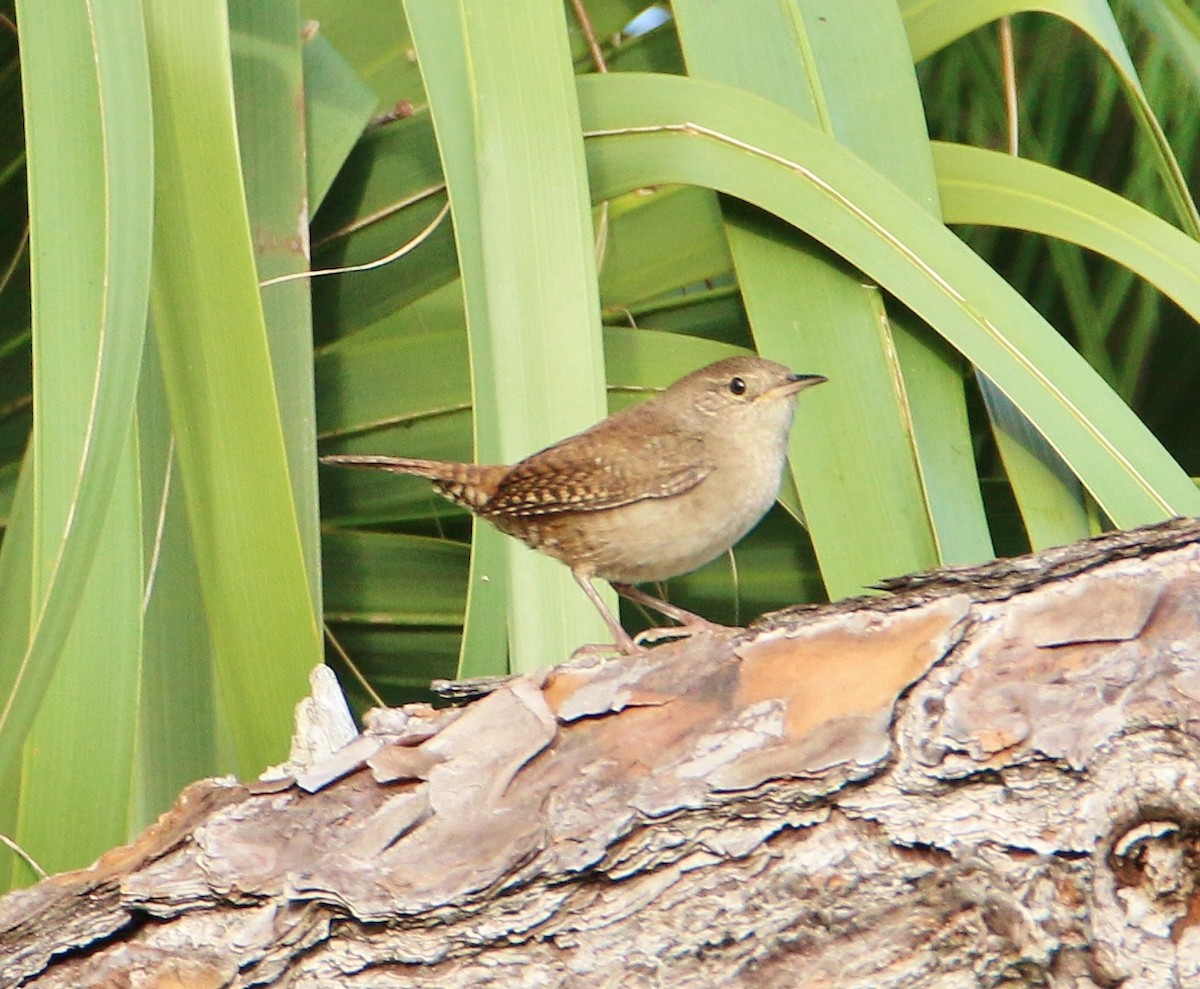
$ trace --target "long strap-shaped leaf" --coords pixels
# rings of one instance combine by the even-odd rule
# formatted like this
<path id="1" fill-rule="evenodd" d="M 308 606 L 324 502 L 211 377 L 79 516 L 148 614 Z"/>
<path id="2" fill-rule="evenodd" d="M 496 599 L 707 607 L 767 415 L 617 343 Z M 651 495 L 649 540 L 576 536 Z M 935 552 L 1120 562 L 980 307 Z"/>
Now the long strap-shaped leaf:
<path id="1" fill-rule="evenodd" d="M 1008 227 L 1038 233 L 1083 246 L 1118 262 L 1151 283 L 1200 322 L 1200 243 L 1137 205 L 1089 181 L 1036 162 L 980 148 L 935 141 L 933 148 L 946 223 Z"/>
<path id="2" fill-rule="evenodd" d="M 144 0 L 155 112 L 156 196 L 153 315 L 201 587 L 211 636 L 217 683 L 242 773 L 254 773 L 284 753 L 296 699 L 306 691 L 306 675 L 320 655 L 320 642 L 293 495 L 256 271 L 235 124 L 227 11 L 224 2 Z"/>
<path id="3" fill-rule="evenodd" d="M 960 360 L 905 311 L 889 313 L 880 291 L 811 240 L 737 204 L 726 203 L 726 232 L 744 305 L 760 351 L 793 367 L 819 371 L 838 384 L 806 402 L 791 437 L 790 459 L 828 593 L 834 598 L 856 593 L 888 576 L 946 563 L 976 562 L 993 556 L 971 448 Z M 937 216 L 937 206 L 924 117 L 909 50 L 893 0 L 844 0 L 835 9 L 811 0 L 758 0 L 748 5 L 717 7 L 702 0 L 679 0 L 672 6 L 690 76 L 727 83 L 760 95 L 799 115 L 871 163 Z M 875 101 L 876 123 L 866 128 L 856 108 Z"/>
<path id="4" fill-rule="evenodd" d="M 1132 202 L 1086 180 L 1033 161 L 979 148 L 935 142 L 933 148 L 945 218 L 947 223 L 1011 227 L 1078 244 L 1114 260 L 1153 285 L 1200 321 L 1200 243 Z M 1067 472 L 1038 449 L 1039 441 L 1029 439 L 1019 419 L 1005 418 L 1005 427 L 1018 433 L 1018 443 L 1009 442 L 1002 431 L 996 434 L 1011 479 L 1024 467 L 1043 478 L 1043 484 L 1012 485 L 1032 543 L 1036 546 L 1058 544 L 1088 531 L 1081 507 L 1072 513 L 1070 497 L 1057 497 L 1055 492 Z M 989 395 L 990 407 L 998 403 Z"/>
<path id="5" fill-rule="evenodd" d="M 31 525 L 32 539 L 9 532 L 14 551 L 0 555 L 0 597 L 18 596 L 32 604 L 29 626 L 0 626 L 0 774 L 10 767 L 49 682 L 75 616 L 75 605 L 88 577 L 128 436 L 141 360 L 149 282 L 152 179 L 150 92 L 140 3 L 128 1 L 99 4 L 20 4 L 33 251 L 34 401 L 35 427 L 30 447 L 33 471 L 28 512 L 14 513 L 14 523 Z M 29 559 L 14 549 L 32 547 Z M 74 96 L 64 103 L 60 94 L 68 89 Z"/>
<path id="6" fill-rule="evenodd" d="M 405 5 L 423 71 L 452 204 L 470 339 L 478 457 L 485 462 L 513 461 L 600 418 L 605 408 L 592 230 L 562 6 L 550 0 L 505 5 L 489 0 L 407 0 Z M 497 672 L 498 617 L 494 589 L 505 572 L 509 582 L 507 614 L 511 664 L 521 670 L 557 661 L 578 643 L 580 633 L 601 635 L 598 618 L 561 567 L 484 528 L 476 531 L 461 674 Z"/>
<path id="7" fill-rule="evenodd" d="M 1026 0 L 975 0 L 967 4 L 959 0 L 903 0 L 901 8 L 915 61 L 919 61 L 977 28 L 1006 16 L 1029 11 L 1049 13 L 1074 25 L 1095 43 L 1107 57 L 1116 71 L 1140 126 L 1149 139 L 1168 193 L 1175 204 L 1182 225 L 1194 236 L 1200 236 L 1200 217 L 1184 176 L 1145 94 L 1109 4 L 1103 0 L 1043 0 L 1033 5 Z"/>
<path id="8" fill-rule="evenodd" d="M 579 82 L 595 198 L 605 198 L 635 187 L 661 183 L 703 184 L 751 202 L 810 233 L 884 286 L 931 324 L 1022 410 L 1075 472 L 1112 520 L 1122 527 L 1200 510 L 1200 493 L 1142 423 L 1065 342 L 1021 297 L 941 224 L 857 157 L 794 115 L 740 91 L 691 79 L 631 74 Z"/>

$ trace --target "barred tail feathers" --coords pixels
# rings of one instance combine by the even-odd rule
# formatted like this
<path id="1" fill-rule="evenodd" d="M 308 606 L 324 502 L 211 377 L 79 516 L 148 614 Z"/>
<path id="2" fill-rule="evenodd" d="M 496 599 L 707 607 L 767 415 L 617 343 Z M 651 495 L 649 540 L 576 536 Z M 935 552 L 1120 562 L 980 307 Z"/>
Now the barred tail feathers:
<path id="1" fill-rule="evenodd" d="M 505 467 L 376 455 L 330 455 L 321 458 L 323 463 L 373 469 L 412 475 L 428 479 L 450 501 L 477 512 L 485 507 L 509 468 Z"/>

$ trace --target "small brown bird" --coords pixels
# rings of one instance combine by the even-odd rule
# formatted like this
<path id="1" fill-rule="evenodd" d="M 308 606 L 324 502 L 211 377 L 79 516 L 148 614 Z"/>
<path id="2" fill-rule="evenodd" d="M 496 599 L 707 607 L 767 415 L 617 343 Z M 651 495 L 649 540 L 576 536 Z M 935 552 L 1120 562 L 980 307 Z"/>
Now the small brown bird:
<path id="1" fill-rule="evenodd" d="M 534 548 L 563 561 L 602 616 L 623 654 L 640 650 L 591 585 L 594 576 L 608 580 L 618 592 L 681 623 L 684 633 L 712 625 L 701 617 L 657 599 L 631 585 L 663 580 L 694 570 L 729 549 L 761 519 L 778 495 L 798 391 L 828 380 L 820 375 L 796 375 L 783 365 L 754 356 L 724 359 L 687 375 L 650 400 L 620 412 L 513 465 L 482 465 L 380 456 L 330 455 L 321 458 L 324 463 L 378 469 L 427 477 L 444 496 Z"/>

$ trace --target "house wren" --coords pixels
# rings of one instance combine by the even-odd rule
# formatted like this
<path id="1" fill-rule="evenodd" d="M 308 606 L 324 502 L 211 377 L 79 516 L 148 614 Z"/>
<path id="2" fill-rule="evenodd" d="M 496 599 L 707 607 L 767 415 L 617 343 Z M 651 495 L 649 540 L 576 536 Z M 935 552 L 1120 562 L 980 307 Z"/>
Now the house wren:
<path id="1" fill-rule="evenodd" d="M 614 414 L 589 429 L 534 454 L 512 466 L 492 466 L 379 456 L 334 455 L 321 458 L 324 463 L 380 469 L 428 478 L 444 496 L 534 548 L 563 561 L 602 616 L 622 653 L 640 651 L 590 583 L 595 576 L 608 580 L 620 594 L 647 605 L 684 625 L 683 633 L 710 625 L 705 619 L 646 594 L 630 585 L 670 578 L 696 569 L 729 549 L 761 519 L 778 495 L 797 392 L 827 380 L 821 375 L 796 375 L 783 365 L 757 357 L 731 357 L 695 371 L 646 402 Z"/>

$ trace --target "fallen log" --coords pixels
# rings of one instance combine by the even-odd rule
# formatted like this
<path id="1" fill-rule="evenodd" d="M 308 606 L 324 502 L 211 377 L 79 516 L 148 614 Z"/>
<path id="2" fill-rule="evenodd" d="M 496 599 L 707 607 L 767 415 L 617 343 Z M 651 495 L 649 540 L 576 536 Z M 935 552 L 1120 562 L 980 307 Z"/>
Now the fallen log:
<path id="1" fill-rule="evenodd" d="M 884 595 L 770 614 L 747 630 L 665 644 L 642 657 L 584 661 L 505 681 L 466 707 L 379 709 L 345 746 L 253 784 L 214 779 L 193 784 L 153 828 L 90 867 L 0 898 L 0 984 L 41 987 L 139 986 L 440 987 L 742 986 L 911 987 L 1001 986 L 1152 987 L 1200 985 L 1200 523 L 1179 520 L 1026 557 L 892 581 Z"/>

